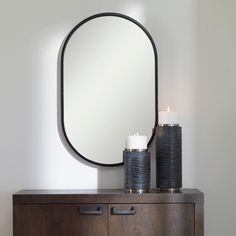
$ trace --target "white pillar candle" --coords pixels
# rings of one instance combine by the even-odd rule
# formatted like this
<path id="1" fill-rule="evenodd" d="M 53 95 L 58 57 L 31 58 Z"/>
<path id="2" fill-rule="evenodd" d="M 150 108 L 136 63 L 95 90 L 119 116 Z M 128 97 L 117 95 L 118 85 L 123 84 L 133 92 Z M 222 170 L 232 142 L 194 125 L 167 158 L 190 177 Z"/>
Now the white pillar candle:
<path id="1" fill-rule="evenodd" d="M 129 150 L 132 149 L 147 149 L 147 136 L 138 135 L 138 133 L 133 135 L 127 136 L 126 141 L 125 149 Z"/>
<path id="2" fill-rule="evenodd" d="M 168 106 L 167 111 L 161 111 L 160 110 L 158 119 L 159 121 L 159 125 L 177 125 L 178 123 L 178 115 L 176 111 L 171 111 L 169 107 Z"/>

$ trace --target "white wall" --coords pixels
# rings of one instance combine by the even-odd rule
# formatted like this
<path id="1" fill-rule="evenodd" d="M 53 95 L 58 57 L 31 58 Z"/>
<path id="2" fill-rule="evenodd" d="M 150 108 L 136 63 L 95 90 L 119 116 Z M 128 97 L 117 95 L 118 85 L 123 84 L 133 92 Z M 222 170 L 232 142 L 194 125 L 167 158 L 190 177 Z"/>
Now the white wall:
<path id="1" fill-rule="evenodd" d="M 196 102 L 195 106 L 196 112 L 196 186 L 203 190 L 205 194 L 206 235 L 236 235 L 236 226 L 235 222 L 236 216 L 236 208 L 235 204 L 236 194 L 235 186 L 236 174 L 236 147 L 235 143 L 236 125 L 236 95 L 235 91 L 236 87 L 236 61 L 235 57 L 236 53 L 236 30 L 235 26 L 236 18 L 236 1 L 226 0 L 227 1 L 200 0 L 196 8 L 197 10 L 197 25 L 196 29 L 197 35 L 197 46 L 196 75 L 197 77 L 195 90 L 196 92 Z"/>
<path id="2" fill-rule="evenodd" d="M 0 103 L 1 107 L 0 120 L 0 210 L 0 236 L 12 236 L 12 213 L 11 194 L 21 189 L 35 188 L 122 188 L 122 168 L 97 168 L 71 156 L 60 140 L 57 128 L 57 61 L 58 51 L 63 39 L 73 26 L 84 18 L 92 14 L 107 11 L 126 13 L 136 18 L 146 26 L 156 42 L 159 55 L 159 105 L 161 110 L 169 105 L 180 113 L 183 129 L 183 187 L 197 187 L 205 192 L 205 231 L 208 236 L 234 235 L 236 231 L 234 220 L 236 216 L 234 202 L 236 191 L 234 187 L 235 169 L 235 160 L 234 135 L 236 130 L 235 119 L 236 96 L 234 90 L 236 86 L 235 73 L 236 36 L 235 25 L 235 1 L 205 0 L 175 0 L 124 1 L 106 0 L 98 1 L 84 0 L 50 1 L 42 0 L 37 2 L 26 0 L 12 2 L 1 0 L 0 17 L 0 58 L 1 70 Z"/>

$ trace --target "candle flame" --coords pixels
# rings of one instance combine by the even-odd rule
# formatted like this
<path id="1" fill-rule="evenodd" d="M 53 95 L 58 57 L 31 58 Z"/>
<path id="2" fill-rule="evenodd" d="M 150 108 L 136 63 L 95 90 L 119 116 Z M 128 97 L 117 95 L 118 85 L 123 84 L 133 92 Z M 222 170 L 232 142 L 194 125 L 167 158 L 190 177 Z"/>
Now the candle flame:
<path id="1" fill-rule="evenodd" d="M 170 107 L 168 105 L 167 109 L 168 113 L 170 111 Z"/>

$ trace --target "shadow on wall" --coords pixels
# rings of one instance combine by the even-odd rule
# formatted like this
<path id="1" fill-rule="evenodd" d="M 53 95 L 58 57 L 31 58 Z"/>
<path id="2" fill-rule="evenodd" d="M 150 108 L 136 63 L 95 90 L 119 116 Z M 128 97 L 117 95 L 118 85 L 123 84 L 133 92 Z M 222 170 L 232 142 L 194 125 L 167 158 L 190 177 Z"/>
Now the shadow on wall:
<path id="1" fill-rule="evenodd" d="M 236 105 L 236 99 L 235 92 L 236 84 L 235 57 L 236 51 L 235 42 L 236 38 L 235 23 L 236 19 L 235 10 L 236 5 L 234 1 L 216 1 L 210 0 L 206 1 L 200 0 L 197 6 L 197 50 L 197 75 L 196 94 L 198 94 L 196 105 L 197 122 L 196 145 L 198 151 L 197 162 L 196 160 L 197 185 L 205 194 L 205 215 L 206 235 L 235 235 L 236 230 L 235 221 L 235 204 L 236 192 L 233 186 L 236 175 L 235 172 L 236 161 L 235 154 L 235 136 L 236 128 L 235 123 L 236 113 L 235 109 Z"/>

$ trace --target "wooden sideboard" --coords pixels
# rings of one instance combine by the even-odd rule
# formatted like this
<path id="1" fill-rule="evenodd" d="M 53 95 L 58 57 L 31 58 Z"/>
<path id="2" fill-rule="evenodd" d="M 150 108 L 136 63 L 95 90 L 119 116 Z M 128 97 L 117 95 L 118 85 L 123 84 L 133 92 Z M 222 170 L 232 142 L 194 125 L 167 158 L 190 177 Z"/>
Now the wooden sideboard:
<path id="1" fill-rule="evenodd" d="M 159 193 L 152 189 L 150 193 L 138 194 L 128 194 L 123 192 L 123 190 L 23 190 L 13 195 L 13 226 L 14 236 L 104 236 L 108 235 L 113 236 L 194 236 L 204 236 L 204 215 L 203 211 L 204 198 L 203 193 L 195 189 L 184 189 L 179 193 Z"/>

